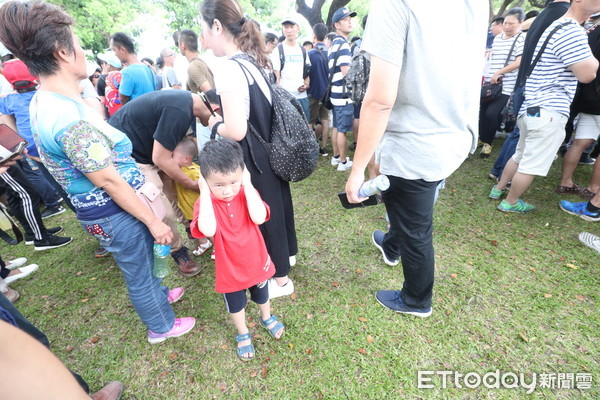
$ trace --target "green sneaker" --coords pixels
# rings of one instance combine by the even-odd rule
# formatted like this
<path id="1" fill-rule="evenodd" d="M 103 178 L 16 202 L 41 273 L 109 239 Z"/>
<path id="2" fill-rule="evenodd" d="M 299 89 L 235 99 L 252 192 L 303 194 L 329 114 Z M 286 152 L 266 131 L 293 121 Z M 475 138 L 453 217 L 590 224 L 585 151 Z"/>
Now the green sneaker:
<path id="1" fill-rule="evenodd" d="M 512 206 L 507 200 L 503 200 L 497 207 L 500 211 L 505 212 L 528 213 L 536 210 L 536 206 L 526 203 L 520 199 Z"/>
<path id="2" fill-rule="evenodd" d="M 496 199 L 494 200 L 500 199 L 504 192 L 505 191 L 497 188 L 498 185 L 494 185 L 491 190 L 489 194 L 489 197 L 492 199 Z"/>

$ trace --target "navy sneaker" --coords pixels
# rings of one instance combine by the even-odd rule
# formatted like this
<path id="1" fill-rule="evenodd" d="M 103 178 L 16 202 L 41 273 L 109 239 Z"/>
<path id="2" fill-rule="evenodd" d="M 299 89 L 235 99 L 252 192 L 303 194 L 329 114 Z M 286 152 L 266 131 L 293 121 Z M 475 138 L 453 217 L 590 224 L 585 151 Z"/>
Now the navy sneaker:
<path id="1" fill-rule="evenodd" d="M 587 202 L 573 202 L 562 200 L 559 204 L 561 209 L 566 212 L 570 214 L 579 216 L 583 219 L 589 221 L 600 221 L 600 212 L 592 213 L 587 210 Z"/>
<path id="2" fill-rule="evenodd" d="M 401 291 L 389 290 L 379 290 L 375 296 L 378 302 L 383 306 L 393 311 L 400 313 L 414 315 L 420 317 L 425 318 L 430 316 L 432 312 L 432 307 L 424 308 L 414 308 L 406 305 L 401 296 Z"/>
<path id="3" fill-rule="evenodd" d="M 385 236 L 384 232 L 380 230 L 375 230 L 372 235 L 372 240 L 375 246 L 379 249 L 382 254 L 384 261 L 386 264 L 391 266 L 395 266 L 399 263 L 399 259 L 391 259 L 386 255 L 384 250 L 382 246 L 382 243 Z"/>

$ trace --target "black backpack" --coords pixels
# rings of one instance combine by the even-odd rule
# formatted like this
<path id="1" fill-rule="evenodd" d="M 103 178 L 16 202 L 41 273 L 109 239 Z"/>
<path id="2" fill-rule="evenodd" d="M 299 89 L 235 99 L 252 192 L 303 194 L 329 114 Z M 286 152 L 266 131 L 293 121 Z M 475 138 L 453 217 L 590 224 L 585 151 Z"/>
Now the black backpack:
<path id="1" fill-rule="evenodd" d="M 311 66 L 306 64 L 307 52 L 305 48 L 303 46 L 299 45 L 301 49 L 303 57 L 303 79 L 309 76 Z M 280 74 L 284 67 L 285 62 L 285 58 L 283 45 L 281 42 L 277 47 L 278 49 L 280 61 L 280 66 L 279 73 L 280 71 Z"/>
<path id="2" fill-rule="evenodd" d="M 312 174 L 316 167 L 319 154 L 319 145 L 313 132 L 309 127 L 302 108 L 294 96 L 285 90 L 271 83 L 261 67 L 257 65 L 253 58 L 245 54 L 231 58 L 241 66 L 249 85 L 248 74 L 252 75 L 248 68 L 236 59 L 244 59 L 251 62 L 262 74 L 270 89 L 271 95 L 271 103 L 273 108 L 271 132 L 271 142 L 266 142 L 263 138 L 249 122 L 248 126 L 250 133 L 266 148 L 269 155 L 269 162 L 274 173 L 284 181 L 295 182 L 305 179 Z M 251 140 L 248 140 L 251 152 L 252 151 Z"/>

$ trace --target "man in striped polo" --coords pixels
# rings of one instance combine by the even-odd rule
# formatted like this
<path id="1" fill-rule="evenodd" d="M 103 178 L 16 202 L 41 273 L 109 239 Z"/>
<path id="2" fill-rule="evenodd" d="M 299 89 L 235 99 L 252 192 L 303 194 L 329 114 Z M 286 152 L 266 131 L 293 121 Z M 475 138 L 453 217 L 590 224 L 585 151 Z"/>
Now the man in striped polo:
<path id="1" fill-rule="evenodd" d="M 352 17 L 356 16 L 356 12 L 351 12 L 346 8 L 340 8 L 333 14 L 332 21 L 336 31 L 336 35 L 330 46 L 328 54 L 330 76 L 333 71 L 330 102 L 333 106 L 333 123 L 332 142 L 336 141 L 339 154 L 334 154 L 331 161 L 332 166 L 337 166 L 337 171 L 344 171 L 348 170 L 352 167 L 352 163 L 346 155 L 347 151 L 347 142 L 346 133 L 351 130 L 354 118 L 354 106 L 346 87 L 345 77 L 350 67 L 351 59 L 351 49 L 347 39 L 353 28 L 352 23 Z"/>
<path id="2" fill-rule="evenodd" d="M 533 71 L 527 80 L 525 88 L 525 100 L 520 109 L 517 124 L 522 132 L 514 155 L 507 163 L 496 189 L 501 193 L 512 180 L 511 188 L 506 198 L 498 206 L 499 211 L 523 213 L 534 211 L 536 207 L 523 201 L 519 198 L 529 187 L 536 176 L 546 176 L 557 152 L 565 137 L 565 126 L 569 116 L 571 103 L 574 96 L 578 80 L 583 83 L 591 82 L 595 78 L 599 63 L 592 55 L 584 29 L 580 25 L 594 13 L 600 11 L 600 0 L 573 0 L 568 12 L 549 26 L 542 35 L 536 47 L 534 58 L 537 56 L 548 36 L 552 33 L 549 41 Z"/>

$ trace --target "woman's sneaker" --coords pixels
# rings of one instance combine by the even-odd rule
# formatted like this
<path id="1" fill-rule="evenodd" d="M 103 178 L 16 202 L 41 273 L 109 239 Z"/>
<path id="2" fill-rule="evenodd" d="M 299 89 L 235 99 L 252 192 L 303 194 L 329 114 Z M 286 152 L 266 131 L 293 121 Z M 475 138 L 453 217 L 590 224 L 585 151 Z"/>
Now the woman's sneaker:
<path id="1" fill-rule="evenodd" d="M 161 334 L 148 330 L 148 339 L 149 343 L 154 344 L 162 342 L 169 338 L 178 337 L 183 335 L 189 332 L 194 328 L 195 324 L 195 318 L 189 317 L 182 318 L 176 318 L 173 327 L 167 332 Z"/>
<path id="2" fill-rule="evenodd" d="M 498 189 L 498 185 L 494 185 L 491 190 L 489 194 L 489 198 L 496 200 L 497 200 L 501 198 L 504 192 L 504 190 Z"/>

